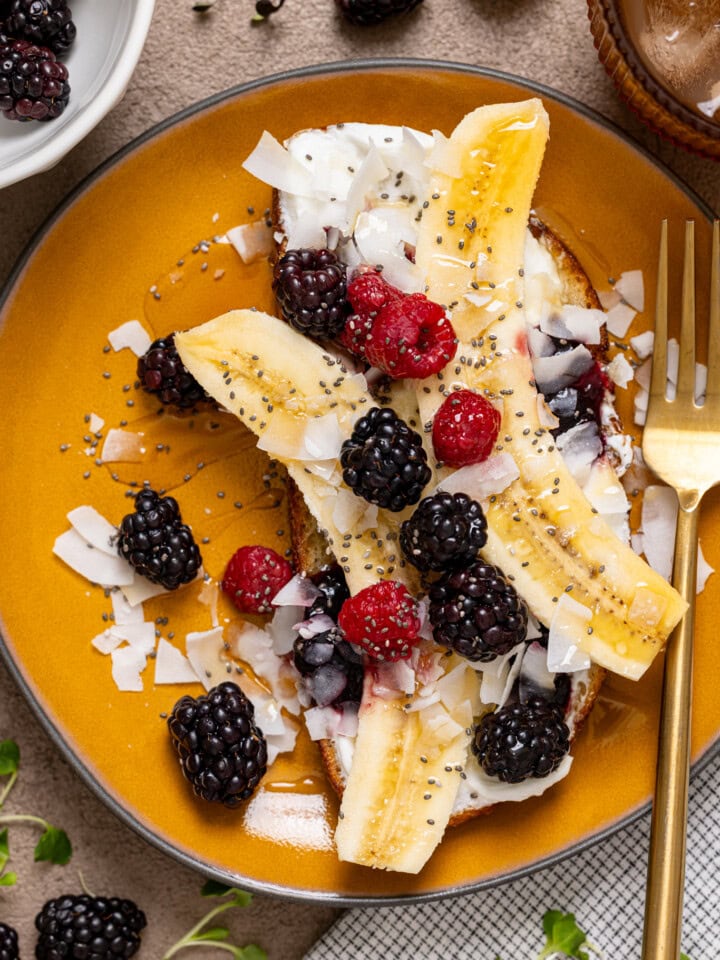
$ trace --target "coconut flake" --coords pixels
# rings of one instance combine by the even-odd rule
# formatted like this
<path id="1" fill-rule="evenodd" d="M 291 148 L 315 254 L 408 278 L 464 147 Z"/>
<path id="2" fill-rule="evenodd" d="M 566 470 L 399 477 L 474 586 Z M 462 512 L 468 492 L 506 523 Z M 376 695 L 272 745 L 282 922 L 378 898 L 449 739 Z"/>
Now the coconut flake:
<path id="1" fill-rule="evenodd" d="M 135 623 L 140 623 L 144 621 L 144 615 L 142 604 L 134 606 L 130 605 L 122 592 L 118 589 L 111 593 L 111 600 L 113 612 L 113 621 L 115 625 L 121 625 Z"/>
<path id="2" fill-rule="evenodd" d="M 241 166 L 251 174 L 278 190 L 311 198 L 315 192 L 312 174 L 286 149 L 268 132 L 264 131 L 257 145 Z"/>
<path id="3" fill-rule="evenodd" d="M 713 567 L 708 562 L 704 555 L 699 541 L 698 546 L 697 573 L 696 582 L 696 593 L 700 593 L 704 590 L 707 580 L 715 571 Z"/>
<path id="4" fill-rule="evenodd" d="M 207 631 L 191 632 L 186 635 L 186 648 L 187 656 L 199 680 L 208 691 L 214 686 L 227 680 L 229 661 L 221 657 L 224 648 L 223 643 L 223 627 L 218 627 Z"/>
<path id="5" fill-rule="evenodd" d="M 652 354 L 654 343 L 654 330 L 649 330 L 630 338 L 629 343 L 639 359 L 642 360 L 646 359 Z"/>
<path id="6" fill-rule="evenodd" d="M 94 434 L 99 432 L 103 427 L 105 423 L 104 419 L 95 413 L 91 413 L 90 418 L 88 424 L 89 431 Z"/>
<path id="7" fill-rule="evenodd" d="M 232 623 L 229 629 L 229 639 L 233 652 L 241 659 L 248 663 L 255 674 L 268 684 L 275 700 L 295 716 L 300 713 L 300 707 L 293 679 L 281 669 L 284 663 L 273 651 L 274 638 L 270 631 L 255 626 L 248 622 Z"/>
<path id="8" fill-rule="evenodd" d="M 316 741 L 330 739 L 334 739 L 339 731 L 341 716 L 339 710 L 332 706 L 322 707 L 316 706 L 304 711 L 304 719 L 311 740 Z"/>
<path id="9" fill-rule="evenodd" d="M 292 651 L 297 634 L 293 625 L 303 620 L 306 614 L 306 608 L 299 606 L 277 606 L 268 627 L 273 639 L 273 652 L 278 656 L 282 656 Z"/>
<path id="10" fill-rule="evenodd" d="M 341 533 L 348 533 L 359 534 L 377 526 L 377 519 L 378 509 L 376 505 L 369 503 L 349 490 L 343 487 L 338 489 L 332 516 L 333 523 Z"/>
<path id="11" fill-rule="evenodd" d="M 519 696 L 522 703 L 534 696 L 553 694 L 555 689 L 555 676 L 547 667 L 547 653 L 544 647 L 538 643 L 532 643 L 528 647 L 523 658 L 519 678 Z"/>
<path id="12" fill-rule="evenodd" d="M 529 327 L 527 331 L 528 347 L 533 358 L 552 356 L 555 352 L 555 345 L 551 337 L 544 333 L 537 327 Z"/>
<path id="13" fill-rule="evenodd" d="M 460 154 L 454 142 L 438 130 L 433 130 L 433 146 L 426 160 L 426 165 L 431 169 L 444 174 L 453 179 L 460 179 L 463 175 L 462 162 Z"/>
<path id="14" fill-rule="evenodd" d="M 597 424 L 593 421 L 585 421 L 576 425 L 556 438 L 556 445 L 561 454 L 568 469 L 576 480 L 582 486 L 587 482 L 592 465 L 602 452 L 602 441 L 599 435 Z"/>
<path id="15" fill-rule="evenodd" d="M 633 320 L 636 315 L 636 311 L 631 307 L 623 302 L 619 302 L 613 306 L 607 311 L 606 318 L 606 323 L 607 331 L 614 336 L 620 338 L 624 338 Z"/>
<path id="16" fill-rule="evenodd" d="M 132 580 L 127 584 L 121 584 L 121 590 L 128 604 L 132 607 L 136 607 L 145 601 L 161 595 L 166 594 L 171 592 L 161 585 L 150 581 L 146 577 L 135 574 L 135 571 L 130 568 L 133 574 Z"/>
<path id="17" fill-rule="evenodd" d="M 499 708 L 504 704 L 520 671 L 523 656 L 526 646 L 524 642 L 517 645 L 506 654 L 488 663 L 472 663 L 471 665 L 475 670 L 482 671 L 482 679 L 479 694 L 481 704 L 494 704 Z"/>
<path id="18" fill-rule="evenodd" d="M 462 492 L 474 499 L 480 501 L 500 493 L 519 477 L 520 473 L 516 463 L 511 454 L 504 452 L 490 457 L 483 462 L 462 467 L 452 473 L 439 484 L 437 489 L 453 493 Z"/>
<path id="19" fill-rule="evenodd" d="M 156 639 L 154 622 L 145 622 L 139 623 L 127 623 L 110 627 L 110 635 L 122 641 L 126 641 L 130 646 L 138 650 L 147 656 L 155 649 Z"/>
<path id="20" fill-rule="evenodd" d="M 609 290 L 605 290 L 597 291 L 600 302 L 604 310 L 608 311 L 621 302 L 620 294 L 613 289 Z"/>
<path id="21" fill-rule="evenodd" d="M 189 660 L 176 648 L 164 638 L 160 638 L 158 643 L 155 661 L 155 670 L 154 681 L 156 685 L 187 683 L 198 683 L 198 677 Z"/>
<path id="22" fill-rule="evenodd" d="M 415 264 L 406 257 L 406 243 L 415 244 L 416 233 L 410 231 L 407 216 L 401 215 L 397 212 L 393 213 L 390 207 L 379 207 L 361 213 L 357 219 L 353 236 L 354 241 L 363 262 L 382 265 L 383 277 L 390 283 L 405 292 L 418 292 L 423 289 L 424 280 Z"/>
<path id="23" fill-rule="evenodd" d="M 272 765 L 277 757 L 281 753 L 291 752 L 294 750 L 297 737 L 297 728 L 289 721 L 285 721 L 282 734 L 266 734 L 268 766 Z"/>
<path id="24" fill-rule="evenodd" d="M 137 320 L 131 320 L 119 326 L 108 334 L 108 340 L 114 351 L 119 351 L 128 347 L 137 357 L 143 356 L 151 345 L 152 339 L 141 323 Z"/>
<path id="25" fill-rule="evenodd" d="M 335 626 L 335 622 L 326 614 L 320 614 L 303 620 L 294 624 L 292 629 L 298 631 L 305 640 L 332 630 Z"/>
<path id="26" fill-rule="evenodd" d="M 246 265 L 261 259 L 269 257 L 273 253 L 274 244 L 271 226 L 263 219 L 231 228 L 227 232 L 227 238 Z"/>
<path id="27" fill-rule="evenodd" d="M 638 312 L 642 312 L 644 308 L 644 289 L 643 272 L 639 269 L 624 271 L 615 284 L 615 291 L 621 296 L 624 301 Z"/>
<path id="28" fill-rule="evenodd" d="M 560 422 L 558 417 L 547 403 L 543 394 L 538 393 L 536 398 L 537 406 L 538 418 L 540 426 L 552 429 L 558 427 Z"/>
<path id="29" fill-rule="evenodd" d="M 573 349 L 545 357 L 535 357 L 533 361 L 533 370 L 539 390 L 545 394 L 553 394 L 565 387 L 570 386 L 582 376 L 594 363 L 592 354 L 584 345 L 579 344 Z"/>
<path id="30" fill-rule="evenodd" d="M 71 525 L 90 546 L 94 547 L 112 557 L 118 557 L 116 542 L 118 534 L 118 528 L 105 519 L 94 507 L 87 505 L 82 505 L 72 510 L 67 514 L 67 518 Z"/>
<path id="31" fill-rule="evenodd" d="M 649 485 L 644 492 L 641 514 L 641 527 L 643 535 L 643 545 L 645 556 L 650 566 L 667 579 L 670 580 L 672 572 L 678 508 L 677 496 L 672 488 L 658 485 Z"/>
<path id="32" fill-rule="evenodd" d="M 122 639 L 112 634 L 109 628 L 91 640 L 92 646 L 104 655 L 108 655 L 123 643 Z"/>
<path id="33" fill-rule="evenodd" d="M 76 530 L 71 528 L 56 538 L 52 551 L 75 571 L 93 583 L 108 587 L 129 585 L 133 580 L 135 575 L 133 569 L 126 560 L 118 555 L 113 556 L 91 546 Z"/>
<path id="34" fill-rule="evenodd" d="M 530 777 L 518 783 L 510 784 L 488 776 L 476 762 L 467 763 L 465 770 L 467 779 L 461 781 L 454 805 L 453 810 L 464 811 L 470 808 L 477 809 L 497 803 L 511 801 L 520 802 L 540 795 L 567 776 L 572 764 L 572 756 L 566 755 L 555 771 L 542 778 Z"/>
<path id="35" fill-rule="evenodd" d="M 555 607 L 549 630 L 547 653 L 547 669 L 551 672 L 573 672 L 590 668 L 591 658 L 580 649 L 580 640 L 586 634 L 588 625 L 592 617 L 591 611 L 564 592 Z"/>
<path id="36" fill-rule="evenodd" d="M 117 428 L 111 428 L 107 433 L 102 450 L 102 459 L 104 463 L 117 462 L 142 462 L 147 451 L 143 434 Z"/>
<path id="37" fill-rule="evenodd" d="M 599 344 L 601 339 L 600 329 L 605 320 L 605 315 L 601 310 L 594 308 L 586 308 L 565 303 L 558 312 L 549 312 L 541 318 L 540 325 L 541 331 L 554 338 L 565 339 L 588 344 Z"/>
<path id="38" fill-rule="evenodd" d="M 257 448 L 265 451 L 274 456 L 284 459 L 293 459 L 303 461 L 324 461 L 337 459 L 345 436 L 340 427 L 335 413 L 329 413 L 321 417 L 307 419 L 304 429 L 291 433 L 281 421 L 272 420 L 258 441 Z"/>
<path id="39" fill-rule="evenodd" d="M 375 144 L 370 144 L 368 151 L 354 174 L 349 186 L 345 199 L 345 222 L 343 226 L 347 232 L 352 232 L 358 216 L 367 207 L 367 199 L 369 195 L 377 196 L 379 183 L 387 177 L 390 172 L 384 162 Z"/>
<path id="40" fill-rule="evenodd" d="M 606 374 L 615 384 L 624 389 L 627 388 L 628 383 L 633 380 L 635 371 L 622 353 L 617 353 L 610 362 L 605 369 Z"/>
<path id="41" fill-rule="evenodd" d="M 272 599 L 272 605 L 276 607 L 310 607 L 321 594 L 320 589 L 307 577 L 297 573 L 278 591 Z"/>
<path id="42" fill-rule="evenodd" d="M 121 692 L 140 692 L 144 689 L 141 674 L 146 665 L 146 655 L 140 650 L 131 646 L 124 646 L 111 651 L 112 665 L 112 678 Z"/>

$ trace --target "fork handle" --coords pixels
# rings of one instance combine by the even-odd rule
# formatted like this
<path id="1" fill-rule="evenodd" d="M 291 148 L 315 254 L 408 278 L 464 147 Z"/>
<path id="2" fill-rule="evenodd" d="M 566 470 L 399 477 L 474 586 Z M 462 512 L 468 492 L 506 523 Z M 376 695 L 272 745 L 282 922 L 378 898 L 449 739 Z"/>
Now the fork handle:
<path id="1" fill-rule="evenodd" d="M 694 617 L 694 599 L 696 583 L 698 515 L 699 495 L 685 499 L 681 493 L 674 559 L 673 583 L 689 605 L 684 617 L 672 635 L 666 653 L 660 724 L 655 797 L 653 807 L 648 868 L 642 960 L 679 960 L 685 864 L 689 767 Z"/>

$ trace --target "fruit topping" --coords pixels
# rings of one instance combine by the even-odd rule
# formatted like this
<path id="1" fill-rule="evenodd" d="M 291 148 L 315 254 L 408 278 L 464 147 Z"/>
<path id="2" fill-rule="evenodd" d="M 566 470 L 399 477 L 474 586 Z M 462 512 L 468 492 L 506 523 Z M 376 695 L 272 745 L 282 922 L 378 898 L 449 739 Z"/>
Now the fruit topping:
<path id="1" fill-rule="evenodd" d="M 430 604 L 429 613 L 436 641 L 471 661 L 488 662 L 508 652 L 526 638 L 528 612 L 524 602 L 499 568 L 480 560 L 461 570 L 449 571 L 431 586 L 429 594 Z"/>
<path id="2" fill-rule="evenodd" d="M 345 483 L 359 496 L 383 508 L 396 512 L 419 501 L 423 489 L 430 479 L 431 473 L 420 435 L 409 427 L 392 409 L 374 407 L 357 422 L 350 438 L 343 442 L 340 458 Z"/>
<path id="3" fill-rule="evenodd" d="M 211 802 L 219 802 L 230 808 L 235 807 L 252 795 L 267 768 L 267 743 L 262 731 L 255 725 L 253 704 L 236 684 L 228 681 L 220 684 L 198 698 L 186 695 L 177 702 L 168 720 L 168 728 L 184 776 L 191 783 L 194 793 L 201 798 Z"/>
<path id="4" fill-rule="evenodd" d="M 387 282 L 379 272 L 371 270 L 359 274 L 348 283 L 347 296 L 353 313 L 349 316 L 343 330 L 338 337 L 338 341 L 351 353 L 366 360 L 365 351 L 375 318 L 383 307 L 402 298 L 403 294 L 399 289 Z"/>
<path id="5" fill-rule="evenodd" d="M 322 707 L 350 702 L 359 703 L 362 695 L 363 675 L 362 654 L 354 649 L 337 629 L 333 629 L 308 637 L 299 636 L 295 641 L 293 649 L 294 663 L 303 678 L 303 685 L 315 704 Z"/>
<path id="6" fill-rule="evenodd" d="M 19 956 L 18 938 L 16 930 L 3 922 L 0 922 L 0 960 L 18 960 Z"/>
<path id="7" fill-rule="evenodd" d="M 137 375 L 142 387 L 146 392 L 156 395 L 163 404 L 175 406 L 180 409 L 189 408 L 210 399 L 204 390 L 184 366 L 175 346 L 175 335 L 171 334 L 166 337 L 157 339 L 153 342 L 143 356 L 138 359 L 137 368 Z"/>
<path id="8" fill-rule="evenodd" d="M 272 285 L 284 319 L 297 330 L 315 339 L 328 339 L 336 337 L 343 329 L 350 309 L 346 295 L 346 270 L 344 265 L 331 250 L 296 249 L 287 251 L 274 266 Z"/>
<path id="9" fill-rule="evenodd" d="M 272 598 L 292 579 L 293 573 L 291 565 L 273 549 L 257 545 L 240 547 L 233 555 L 226 568 L 222 583 L 222 589 L 230 598 L 239 611 L 246 613 L 269 613 L 272 609 Z"/>
<path id="10" fill-rule="evenodd" d="M 171 497 L 161 497 L 153 489 L 145 488 L 135 496 L 135 512 L 125 516 L 121 522 L 118 543 L 118 551 L 137 572 L 152 582 L 172 590 L 194 579 L 201 567 L 202 559 L 190 527 L 183 523 L 177 501 Z"/>
<path id="11" fill-rule="evenodd" d="M 410 656 L 411 650 L 418 640 L 421 627 L 419 607 L 404 585 L 396 581 L 381 581 L 364 589 L 345 602 L 340 613 L 338 624 L 346 639 L 351 643 L 362 647 L 372 659 L 380 661 L 394 661 Z"/>
<path id="12" fill-rule="evenodd" d="M 408 561 L 422 571 L 434 570 L 441 572 L 471 563 L 487 540 L 487 526 L 481 505 L 463 493 L 450 493 L 442 491 L 422 500 L 411 517 L 402 524 L 400 534 L 400 544 Z"/>
<path id="13" fill-rule="evenodd" d="M 350 596 L 345 577 L 341 568 L 336 564 L 325 569 L 312 576 L 311 580 L 319 590 L 320 594 L 311 605 L 309 612 L 310 617 L 321 614 L 327 614 L 332 620 L 336 621 L 343 604 Z"/>
<path id="14" fill-rule="evenodd" d="M 32 120 L 47 121 L 60 116 L 68 103 L 70 92 L 67 67 L 56 61 L 55 54 L 48 48 L 35 45 L 29 41 L 11 39 L 0 33 L 0 110 L 6 118 L 25 122 Z"/>
<path id="15" fill-rule="evenodd" d="M 76 29 L 67 0 L 10 0 L 0 27 L 10 36 L 49 48 L 54 53 L 58 55 L 68 50 L 76 38 Z"/>
<path id="16" fill-rule="evenodd" d="M 146 925 L 146 917 L 132 900 L 91 896 L 84 895 L 66 895 L 47 901 L 34 920 L 39 934 L 34 956 L 40 960 L 56 960 L 61 957 L 71 960 L 112 960 L 117 957 L 130 958 L 140 949 L 140 933 Z"/>
<path id="17" fill-rule="evenodd" d="M 365 353 L 368 361 L 395 379 L 408 378 L 421 379 L 439 372 L 454 357 L 457 347 L 454 331 L 443 307 L 429 300 L 422 293 L 414 293 L 383 306 L 372 323 L 371 336 L 366 340 Z"/>
<path id="18" fill-rule="evenodd" d="M 422 0 L 335 0 L 344 16 L 352 23 L 359 26 L 370 26 L 381 22 L 391 17 L 410 12 L 422 2 Z"/>
<path id="19" fill-rule="evenodd" d="M 459 390 L 446 398 L 438 410 L 433 423 L 432 438 L 434 451 L 438 461 L 449 466 L 459 467 L 484 461 L 488 458 L 495 444 L 501 423 L 501 414 L 485 397 L 468 390 Z"/>
<path id="20" fill-rule="evenodd" d="M 539 697 L 524 703 L 512 703 L 493 713 L 486 714 L 477 726 L 472 744 L 472 749 L 484 771 L 489 775 L 507 783 L 518 783 L 530 777 L 542 778 L 555 770 L 569 750 L 569 732 L 559 709 Z"/>

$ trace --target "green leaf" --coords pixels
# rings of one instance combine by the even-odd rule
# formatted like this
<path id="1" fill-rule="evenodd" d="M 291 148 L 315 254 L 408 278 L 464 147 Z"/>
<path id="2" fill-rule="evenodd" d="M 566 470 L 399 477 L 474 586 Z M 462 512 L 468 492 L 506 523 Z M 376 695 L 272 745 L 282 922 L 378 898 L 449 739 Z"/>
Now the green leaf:
<path id="1" fill-rule="evenodd" d="M 210 897 L 223 896 L 230 892 L 233 888 L 227 885 L 211 879 L 206 881 L 206 882 L 201 889 L 201 895 L 204 897 Z"/>
<path id="2" fill-rule="evenodd" d="M 35 847 L 34 856 L 35 861 L 48 861 L 57 865 L 65 865 L 70 861 L 72 854 L 72 847 L 69 839 L 64 830 L 48 825 Z"/>
<path id="3" fill-rule="evenodd" d="M 691 958 L 687 955 L 686 954 L 681 952 L 680 956 L 680 960 L 691 960 Z"/>
<path id="4" fill-rule="evenodd" d="M 4 887 L 11 886 L 15 885 L 17 881 L 17 876 L 15 872 L 11 872 L 0 875 L 0 887 Z"/>
<path id="5" fill-rule="evenodd" d="M 232 888 L 233 900 L 234 905 L 238 907 L 245 907 L 249 906 L 253 898 L 252 894 L 246 891 L 236 888 Z"/>
<path id="6" fill-rule="evenodd" d="M 6 828 L 0 832 L 0 870 L 10 857 L 9 849 L 8 829 Z"/>
<path id="7" fill-rule="evenodd" d="M 203 931 L 197 935 L 192 939 L 198 942 L 207 941 L 223 941 L 227 939 L 230 932 L 228 928 L 220 927 L 216 927 Z"/>
<path id="8" fill-rule="evenodd" d="M 563 914 L 560 910 L 547 911 L 543 917 L 543 927 L 547 940 L 544 948 L 537 960 L 544 960 L 556 953 L 560 953 L 577 960 L 588 960 L 588 953 L 580 948 L 587 945 L 586 933 L 579 928 L 573 914 Z"/>
<path id="9" fill-rule="evenodd" d="M 267 953 L 261 948 L 254 944 L 250 944 L 245 947 L 240 949 L 238 956 L 238 960 L 267 960 Z"/>
<path id="10" fill-rule="evenodd" d="M 9 775 L 17 771 L 20 763 L 20 755 L 19 748 L 16 742 L 10 739 L 0 741 L 0 775 Z"/>

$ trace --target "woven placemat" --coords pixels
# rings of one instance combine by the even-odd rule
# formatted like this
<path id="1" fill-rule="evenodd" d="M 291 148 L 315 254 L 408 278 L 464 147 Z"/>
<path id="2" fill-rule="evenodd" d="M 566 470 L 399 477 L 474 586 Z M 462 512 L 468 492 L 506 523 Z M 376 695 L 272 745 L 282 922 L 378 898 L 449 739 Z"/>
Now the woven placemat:
<path id="1" fill-rule="evenodd" d="M 650 820 L 648 814 L 580 854 L 534 874 L 487 891 L 428 904 L 367 910 L 353 909 L 344 914 L 309 952 L 304 960 L 346 960 L 391 957 L 395 960 L 520 960 L 536 958 L 543 946 L 542 917 L 548 908 L 572 912 L 592 943 L 601 949 L 606 960 L 629 960 L 640 955 L 644 907 L 645 876 Z M 720 764 L 718 756 L 692 779 L 690 792 L 686 889 L 682 946 L 692 960 L 717 960 L 720 950 Z"/>

